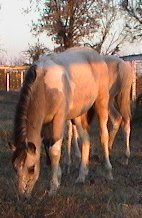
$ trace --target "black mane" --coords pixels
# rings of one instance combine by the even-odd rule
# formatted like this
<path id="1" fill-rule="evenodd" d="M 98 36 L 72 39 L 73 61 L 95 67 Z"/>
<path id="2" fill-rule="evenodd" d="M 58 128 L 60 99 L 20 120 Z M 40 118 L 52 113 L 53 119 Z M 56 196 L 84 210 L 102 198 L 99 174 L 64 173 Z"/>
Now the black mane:
<path id="1" fill-rule="evenodd" d="M 35 64 L 33 64 L 27 71 L 23 85 L 22 90 L 21 88 L 20 96 L 16 109 L 14 124 L 14 143 L 16 146 L 21 144 L 19 143 L 24 143 L 26 138 L 27 131 L 26 130 L 27 112 L 30 100 L 31 92 L 31 87 L 36 78 L 36 69 L 37 65 Z"/>

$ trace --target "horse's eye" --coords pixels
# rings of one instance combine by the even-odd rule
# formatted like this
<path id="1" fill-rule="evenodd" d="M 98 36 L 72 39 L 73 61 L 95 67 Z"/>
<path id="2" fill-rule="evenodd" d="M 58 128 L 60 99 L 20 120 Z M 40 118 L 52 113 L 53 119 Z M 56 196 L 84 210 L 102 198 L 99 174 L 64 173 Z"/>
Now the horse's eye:
<path id="1" fill-rule="evenodd" d="M 28 167 L 28 172 L 29 174 L 33 174 L 34 172 L 35 165 L 34 167 L 34 165 L 30 167 Z"/>

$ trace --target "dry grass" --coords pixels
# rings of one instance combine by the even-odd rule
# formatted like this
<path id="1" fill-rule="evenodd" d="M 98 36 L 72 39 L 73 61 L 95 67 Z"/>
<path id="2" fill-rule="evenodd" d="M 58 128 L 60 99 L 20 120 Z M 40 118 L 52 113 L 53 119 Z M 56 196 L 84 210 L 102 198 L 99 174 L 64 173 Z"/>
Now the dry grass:
<path id="1" fill-rule="evenodd" d="M 0 92 L 0 218 L 15 218 L 52 217 L 56 218 L 65 217 L 102 218 L 138 218 L 142 217 L 142 145 L 141 141 L 142 126 L 140 122 L 135 124 L 132 129 L 131 144 L 131 152 L 132 150 L 130 161 L 128 166 L 121 165 L 124 150 L 121 130 L 117 137 L 116 142 L 113 148 L 113 152 L 111 160 L 113 168 L 114 181 L 106 181 L 100 148 L 96 148 L 95 151 L 99 156 L 99 158 L 91 157 L 89 175 L 84 185 L 75 185 L 74 182 L 78 174 L 78 170 L 74 167 L 73 167 L 70 175 L 68 177 L 63 170 L 62 184 L 59 191 L 55 197 L 48 197 L 50 170 L 45 163 L 45 156 L 44 151 L 42 151 L 41 166 L 41 172 L 40 177 L 33 191 L 32 198 L 28 201 L 20 199 L 14 184 L 14 172 L 11 165 L 11 153 L 7 145 L 7 141 L 11 138 L 15 107 L 18 97 L 17 93 L 10 93 Z M 98 144 L 97 135 L 97 129 L 93 132 L 92 143 Z"/>

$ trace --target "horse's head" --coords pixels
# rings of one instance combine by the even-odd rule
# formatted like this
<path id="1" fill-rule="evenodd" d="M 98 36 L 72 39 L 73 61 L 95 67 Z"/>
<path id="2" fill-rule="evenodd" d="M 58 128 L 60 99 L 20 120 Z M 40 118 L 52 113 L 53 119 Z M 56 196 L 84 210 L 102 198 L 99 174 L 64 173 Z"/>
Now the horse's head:
<path id="1" fill-rule="evenodd" d="M 28 143 L 24 143 L 20 145 L 22 146 L 14 146 L 10 145 L 10 146 L 14 151 L 12 161 L 12 163 L 17 175 L 17 186 L 19 193 L 25 195 L 25 197 L 31 196 L 30 195 L 35 184 L 39 176 L 39 158 L 37 152 L 36 147 L 33 143 L 29 142 Z"/>

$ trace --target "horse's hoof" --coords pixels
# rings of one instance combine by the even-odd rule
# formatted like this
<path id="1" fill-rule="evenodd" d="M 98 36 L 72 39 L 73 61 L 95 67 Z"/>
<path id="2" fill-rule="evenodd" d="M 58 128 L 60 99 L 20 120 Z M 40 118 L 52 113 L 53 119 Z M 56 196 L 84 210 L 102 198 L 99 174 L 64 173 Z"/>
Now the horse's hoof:
<path id="1" fill-rule="evenodd" d="M 121 161 L 121 164 L 125 166 L 127 166 L 129 162 L 129 158 L 125 157 L 127 158 L 123 158 Z"/>
<path id="2" fill-rule="evenodd" d="M 70 173 L 70 167 L 66 165 L 63 167 L 63 173 L 64 171 L 65 175 L 69 175 Z"/>
<path id="3" fill-rule="evenodd" d="M 80 177 L 80 176 L 76 179 L 75 183 L 78 184 L 83 184 L 85 181 L 85 177 Z"/>
<path id="4" fill-rule="evenodd" d="M 50 197 L 55 196 L 57 192 L 57 188 L 55 191 L 55 189 L 53 190 L 49 190 L 48 195 Z"/>
<path id="5" fill-rule="evenodd" d="M 60 185 L 60 183 L 57 184 L 51 183 L 50 189 L 48 193 L 49 196 L 55 196 Z"/>
<path id="6" fill-rule="evenodd" d="M 128 157 L 126 160 L 122 162 L 122 164 L 127 166 L 129 162 Z"/>
<path id="7" fill-rule="evenodd" d="M 109 172 L 107 176 L 108 180 L 112 181 L 113 179 L 113 177 L 112 172 Z"/>
<path id="8" fill-rule="evenodd" d="M 71 174 L 70 173 L 70 167 L 67 167 L 67 175 Z"/>
<path id="9" fill-rule="evenodd" d="M 128 159 L 125 161 L 125 165 L 127 166 L 129 162 Z"/>

